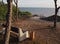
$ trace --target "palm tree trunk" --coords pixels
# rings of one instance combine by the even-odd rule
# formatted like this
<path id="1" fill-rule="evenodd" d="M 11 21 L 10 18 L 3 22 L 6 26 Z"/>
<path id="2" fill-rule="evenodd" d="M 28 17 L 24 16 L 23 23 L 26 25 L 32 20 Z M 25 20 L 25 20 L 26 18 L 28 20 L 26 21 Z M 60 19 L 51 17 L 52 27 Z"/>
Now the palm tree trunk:
<path id="1" fill-rule="evenodd" d="M 7 24 L 6 31 L 5 35 L 6 34 L 5 38 L 6 36 L 5 40 L 5 44 L 9 44 L 10 32 L 11 27 L 12 15 L 12 0 L 7 0 L 8 6 L 8 12 L 6 20 L 7 21 L 6 24 Z"/>

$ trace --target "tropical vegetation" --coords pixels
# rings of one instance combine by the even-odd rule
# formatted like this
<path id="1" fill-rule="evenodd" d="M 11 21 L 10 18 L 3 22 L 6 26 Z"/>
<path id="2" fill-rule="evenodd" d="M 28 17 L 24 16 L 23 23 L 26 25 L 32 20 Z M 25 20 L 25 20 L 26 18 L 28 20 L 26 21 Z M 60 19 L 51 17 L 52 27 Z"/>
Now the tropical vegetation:
<path id="1" fill-rule="evenodd" d="M 7 9 L 7 4 L 0 2 L 0 20 L 5 20 L 6 19 Z M 31 13 L 27 11 L 26 12 L 22 12 L 21 13 L 20 8 L 18 8 L 18 17 L 21 18 L 29 18 L 31 15 Z M 13 13 L 13 18 L 16 18 L 16 8 L 14 4 L 13 6 L 13 10 L 12 15 Z"/>

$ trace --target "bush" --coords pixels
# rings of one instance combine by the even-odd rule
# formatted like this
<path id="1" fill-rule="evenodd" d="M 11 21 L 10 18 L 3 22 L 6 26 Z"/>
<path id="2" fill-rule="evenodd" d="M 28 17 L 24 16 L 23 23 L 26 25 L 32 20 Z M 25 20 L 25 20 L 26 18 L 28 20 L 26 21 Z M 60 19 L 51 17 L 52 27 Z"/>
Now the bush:
<path id="1" fill-rule="evenodd" d="M 6 20 L 6 15 L 8 10 L 7 9 L 7 4 L 2 4 L 2 2 L 0 2 L 0 20 Z M 28 18 L 32 15 L 31 14 L 30 12 L 21 12 L 19 8 L 18 9 L 18 16 L 22 18 Z M 14 20 L 16 17 L 16 8 L 14 4 L 13 6 L 13 10 L 12 14 L 14 15 L 12 15 Z"/>
<path id="2" fill-rule="evenodd" d="M 20 18 L 27 19 L 25 18 L 29 18 L 33 15 L 29 12 L 20 12 Z"/>

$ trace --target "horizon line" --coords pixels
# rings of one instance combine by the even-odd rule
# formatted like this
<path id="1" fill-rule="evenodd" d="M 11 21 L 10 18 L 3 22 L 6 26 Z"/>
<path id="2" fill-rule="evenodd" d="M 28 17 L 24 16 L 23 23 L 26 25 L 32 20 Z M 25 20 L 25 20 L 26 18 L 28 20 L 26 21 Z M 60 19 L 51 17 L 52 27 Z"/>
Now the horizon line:
<path id="1" fill-rule="evenodd" d="M 53 7 L 17 7 L 20 8 L 55 8 Z"/>

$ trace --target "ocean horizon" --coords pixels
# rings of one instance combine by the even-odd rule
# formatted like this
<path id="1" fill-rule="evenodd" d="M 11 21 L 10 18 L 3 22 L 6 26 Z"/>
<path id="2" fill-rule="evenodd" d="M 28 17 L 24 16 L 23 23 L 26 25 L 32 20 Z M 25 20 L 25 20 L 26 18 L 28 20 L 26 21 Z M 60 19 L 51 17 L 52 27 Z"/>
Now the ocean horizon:
<path id="1" fill-rule="evenodd" d="M 36 15 L 34 14 L 41 16 L 39 15 L 47 17 L 55 14 L 55 9 L 53 8 L 43 8 L 39 7 L 41 8 L 37 7 L 38 8 L 34 7 L 19 7 L 20 11 L 27 11 L 31 13 L 33 14 L 31 15 Z M 58 15 L 60 16 L 60 11 L 59 9 Z"/>

